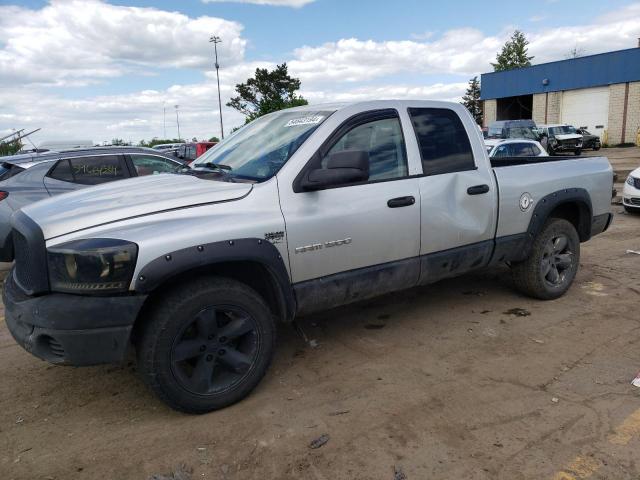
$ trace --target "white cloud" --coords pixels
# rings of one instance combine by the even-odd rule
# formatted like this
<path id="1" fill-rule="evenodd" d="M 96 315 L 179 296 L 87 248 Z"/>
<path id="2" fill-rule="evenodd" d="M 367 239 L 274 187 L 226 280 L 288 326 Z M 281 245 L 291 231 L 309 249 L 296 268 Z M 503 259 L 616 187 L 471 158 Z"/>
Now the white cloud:
<path id="1" fill-rule="evenodd" d="M 135 141 L 163 135 L 163 104 L 166 108 L 167 136 L 177 136 L 174 104 L 179 104 L 181 132 L 184 138 L 218 136 L 218 110 L 215 72 L 211 69 L 211 46 L 207 42 L 209 34 L 216 33 L 223 37 L 221 83 L 223 104 L 234 94 L 234 85 L 249 78 L 257 67 L 273 68 L 276 62 L 253 62 L 244 59 L 246 41 L 241 35 L 244 28 L 238 23 L 211 17 L 190 18 L 184 14 L 156 9 L 115 6 L 98 1 L 56 0 L 40 9 L 31 10 L 21 7 L 0 7 L 0 136 L 12 128 L 44 128 L 35 139 L 90 138 L 97 142 L 117 137 Z M 425 34 L 402 41 L 381 41 L 353 38 L 317 45 L 302 46 L 276 63 L 287 61 L 291 74 L 302 79 L 302 93 L 310 102 L 353 101 L 380 98 L 424 98 L 458 100 L 464 92 L 467 78 L 491 70 L 490 62 L 515 27 L 510 26 L 490 36 L 471 28 L 451 30 L 441 35 Z M 535 63 L 563 59 L 572 47 L 592 53 L 635 47 L 640 26 L 640 3 L 609 13 L 590 24 L 525 31 Z M 111 77 L 137 73 L 154 73 L 154 66 L 178 69 L 191 67 L 204 70 L 204 81 L 114 95 L 93 95 L 75 99 L 65 98 L 65 93 L 72 92 L 68 97 L 76 98 L 78 90 L 69 86 L 94 82 L 108 82 Z M 243 116 L 223 106 L 225 130 L 243 124 Z M 453 79 L 450 84 L 438 81 L 438 75 Z M 64 84 L 65 89 L 50 89 L 50 84 Z"/>
<path id="2" fill-rule="evenodd" d="M 141 8 L 110 5 L 99 0 L 54 0 L 39 10 L 10 6 L 0 6 L 0 85 L 34 83 L 72 86 L 92 83 L 134 72 L 139 73 L 153 67 L 194 68 L 206 68 L 211 62 L 212 54 L 208 36 L 215 33 L 223 38 L 224 48 L 220 49 L 221 61 L 229 65 L 239 63 L 243 59 L 246 42 L 241 36 L 242 26 L 236 22 L 210 17 L 191 18 L 180 13 L 150 8 Z"/>
<path id="3" fill-rule="evenodd" d="M 260 5 L 279 6 L 298 8 L 302 7 L 306 5 L 314 2 L 316 0 L 201 0 L 205 3 L 244 3 Z"/>

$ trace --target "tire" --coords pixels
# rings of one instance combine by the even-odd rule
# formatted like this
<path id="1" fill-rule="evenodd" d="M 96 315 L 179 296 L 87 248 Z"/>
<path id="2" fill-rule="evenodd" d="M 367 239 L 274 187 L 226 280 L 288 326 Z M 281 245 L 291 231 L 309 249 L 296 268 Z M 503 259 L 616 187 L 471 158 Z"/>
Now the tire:
<path id="1" fill-rule="evenodd" d="M 527 259 L 512 265 L 511 270 L 516 289 L 529 296 L 544 300 L 556 299 L 564 294 L 569 289 L 575 278 L 579 266 L 580 254 L 580 242 L 575 226 L 566 220 L 557 218 L 550 218 L 544 226 L 533 242 L 531 253 Z"/>
<path id="2" fill-rule="evenodd" d="M 580 156 L 582 152 L 582 150 L 580 149 L 578 149 L 574 151 L 575 156 Z"/>
<path id="3" fill-rule="evenodd" d="M 601 146 L 601 144 L 599 143 L 595 143 L 597 144 L 594 144 L 593 150 L 596 151 L 600 150 Z"/>
<path id="4" fill-rule="evenodd" d="M 159 300 L 146 315 L 136 347 L 139 369 L 145 382 L 159 398 L 172 408 L 183 412 L 198 414 L 220 409 L 242 400 L 256 387 L 267 371 L 275 349 L 276 327 L 268 306 L 259 294 L 244 284 L 234 280 L 220 277 L 204 277 L 181 286 Z"/>
<path id="5" fill-rule="evenodd" d="M 547 152 L 549 156 L 553 156 L 555 155 L 555 151 L 552 149 L 554 148 L 549 145 L 547 149 Z"/>

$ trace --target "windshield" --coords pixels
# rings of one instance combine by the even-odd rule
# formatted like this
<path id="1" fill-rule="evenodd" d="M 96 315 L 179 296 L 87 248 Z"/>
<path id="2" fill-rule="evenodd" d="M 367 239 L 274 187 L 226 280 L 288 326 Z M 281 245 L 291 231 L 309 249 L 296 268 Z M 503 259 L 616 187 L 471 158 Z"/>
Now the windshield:
<path id="1" fill-rule="evenodd" d="M 231 176 L 260 182 L 268 179 L 277 173 L 280 169 L 311 134 L 333 111 L 288 111 L 284 110 L 257 119 L 248 124 L 226 140 L 206 152 L 192 164 L 192 168 L 207 168 L 207 164 L 222 165 L 227 174 Z"/>
<path id="2" fill-rule="evenodd" d="M 517 126 L 513 127 L 497 127 L 489 128 L 488 135 L 489 138 L 516 139 L 526 139 L 537 140 L 538 136 L 532 127 L 524 126 L 520 127 Z"/>
<path id="3" fill-rule="evenodd" d="M 558 126 L 556 127 L 550 127 L 549 130 L 552 135 L 574 134 L 576 134 L 576 130 L 575 127 L 571 126 Z"/>

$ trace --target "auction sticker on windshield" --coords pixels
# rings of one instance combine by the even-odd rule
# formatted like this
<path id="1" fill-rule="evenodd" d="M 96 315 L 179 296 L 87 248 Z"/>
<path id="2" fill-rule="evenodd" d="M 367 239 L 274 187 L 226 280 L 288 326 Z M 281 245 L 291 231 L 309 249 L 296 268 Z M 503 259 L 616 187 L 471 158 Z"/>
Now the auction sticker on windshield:
<path id="1" fill-rule="evenodd" d="M 299 126 L 301 125 L 320 124 L 325 117 L 321 115 L 312 115 L 314 116 L 309 116 L 292 119 L 288 121 L 285 125 L 285 127 Z"/>

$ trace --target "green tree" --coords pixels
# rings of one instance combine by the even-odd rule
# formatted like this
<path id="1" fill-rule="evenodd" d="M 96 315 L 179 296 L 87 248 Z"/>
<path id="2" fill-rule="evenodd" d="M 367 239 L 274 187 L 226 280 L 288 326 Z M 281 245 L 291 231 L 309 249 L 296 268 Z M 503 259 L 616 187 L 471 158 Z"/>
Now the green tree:
<path id="1" fill-rule="evenodd" d="M 496 55 L 496 63 L 491 63 L 495 71 L 501 71 L 530 66 L 533 56 L 528 56 L 528 51 L 527 46 L 529 43 L 522 31 L 516 30 L 502 48 L 501 52 Z"/>
<path id="2" fill-rule="evenodd" d="M 236 84 L 237 96 L 232 98 L 227 105 L 243 113 L 246 117 L 245 124 L 263 115 L 283 109 L 308 104 L 306 100 L 297 93 L 301 85 L 300 80 L 289 76 L 287 64 L 283 63 L 270 72 L 266 69 L 257 68 L 253 78 L 249 78 L 246 83 Z"/>
<path id="3" fill-rule="evenodd" d="M 8 142 L 0 142 L 0 156 L 14 155 L 16 153 L 22 148 L 23 144 L 19 141 L 12 141 Z"/>
<path id="4" fill-rule="evenodd" d="M 146 147 L 152 147 L 156 145 L 162 144 L 177 143 L 184 143 L 184 140 L 174 139 L 162 139 L 155 137 L 154 137 L 149 141 L 142 140 L 139 142 L 139 146 Z"/>
<path id="5" fill-rule="evenodd" d="M 469 111 L 478 125 L 482 125 L 482 103 L 480 99 L 481 90 L 480 87 L 480 83 L 477 76 L 475 76 L 469 80 L 469 84 L 465 94 L 462 98 L 462 103 Z"/>
<path id="6" fill-rule="evenodd" d="M 208 139 L 209 142 L 218 142 L 220 141 L 218 137 L 214 136 Z"/>

